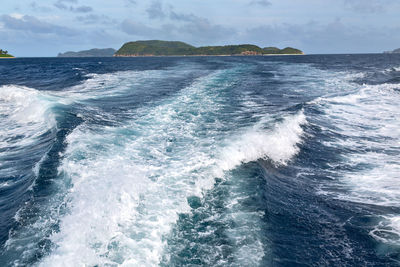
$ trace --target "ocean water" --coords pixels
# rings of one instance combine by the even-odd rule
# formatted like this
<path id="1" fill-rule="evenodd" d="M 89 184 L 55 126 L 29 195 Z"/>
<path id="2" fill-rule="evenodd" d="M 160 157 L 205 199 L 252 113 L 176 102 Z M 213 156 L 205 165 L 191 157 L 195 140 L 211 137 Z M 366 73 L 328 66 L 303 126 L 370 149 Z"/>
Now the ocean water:
<path id="1" fill-rule="evenodd" d="M 394 54 L 370 55 L 322 55 L 261 57 L 75 58 L 22 58 L 0 62 L 0 266 L 351 266 L 392 266 L 400 263 L 400 56 Z"/>

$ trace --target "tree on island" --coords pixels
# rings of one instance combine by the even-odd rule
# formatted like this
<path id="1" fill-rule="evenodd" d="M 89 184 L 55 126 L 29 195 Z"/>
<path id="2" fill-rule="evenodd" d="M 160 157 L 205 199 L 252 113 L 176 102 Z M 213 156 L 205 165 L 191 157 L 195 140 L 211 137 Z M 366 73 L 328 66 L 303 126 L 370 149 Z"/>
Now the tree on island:
<path id="1" fill-rule="evenodd" d="M 6 50 L 0 49 L 0 56 L 1 58 L 10 57 L 14 57 L 12 55 L 8 54 L 8 51 Z"/>

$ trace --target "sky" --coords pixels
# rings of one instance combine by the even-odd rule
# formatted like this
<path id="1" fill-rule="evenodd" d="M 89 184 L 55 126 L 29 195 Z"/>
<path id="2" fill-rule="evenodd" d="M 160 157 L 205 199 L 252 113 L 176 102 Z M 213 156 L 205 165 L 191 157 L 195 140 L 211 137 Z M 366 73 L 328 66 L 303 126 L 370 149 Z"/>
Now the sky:
<path id="1" fill-rule="evenodd" d="M 262 47 L 275 46 L 282 48 L 289 46 L 301 49 L 307 54 L 346 53 L 378 53 L 400 47 L 400 0 L 222 0 L 74 0 L 2 0 L 0 12 L 0 47 L 19 57 L 29 56 L 55 56 L 60 52 L 84 50 L 94 48 L 120 48 L 125 42 L 140 40 L 174 40 L 183 41 L 196 46 L 209 45 L 242 44 L 251 43 Z"/>

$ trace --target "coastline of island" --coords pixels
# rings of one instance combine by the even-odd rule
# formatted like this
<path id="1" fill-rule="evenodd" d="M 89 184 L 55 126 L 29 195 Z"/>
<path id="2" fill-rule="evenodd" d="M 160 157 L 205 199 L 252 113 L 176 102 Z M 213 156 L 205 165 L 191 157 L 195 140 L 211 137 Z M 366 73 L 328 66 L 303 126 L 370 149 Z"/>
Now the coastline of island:
<path id="1" fill-rule="evenodd" d="M 4 50 L 0 49 L 0 59 L 11 59 L 15 58 L 15 57 L 7 53 L 9 52 L 6 51 L 2 51 Z"/>
<path id="2" fill-rule="evenodd" d="M 266 56 L 289 55 L 304 55 L 303 51 L 292 47 L 288 47 L 281 49 L 274 47 L 268 47 L 262 48 L 258 46 L 250 44 L 217 46 L 211 46 L 195 47 L 186 43 L 178 41 L 147 40 L 149 41 L 138 41 L 125 43 L 114 55 L 114 57 L 150 57 L 181 56 L 185 57 L 196 56 Z"/>
<path id="3" fill-rule="evenodd" d="M 396 48 L 398 49 L 395 49 L 391 51 L 385 51 L 382 53 L 387 54 L 400 54 L 400 48 Z"/>
<path id="4" fill-rule="evenodd" d="M 266 54 L 248 55 L 234 54 L 230 55 L 226 54 L 216 55 L 151 55 L 153 54 L 147 55 L 115 55 L 112 57 L 205 57 L 210 56 L 221 57 L 240 56 L 301 56 L 305 55 L 304 53 L 302 54 Z"/>
<path id="5" fill-rule="evenodd" d="M 92 48 L 94 49 L 79 51 L 75 52 L 73 51 L 69 51 L 62 53 L 60 53 L 56 56 L 59 57 L 111 57 L 115 54 L 116 50 L 112 48 L 105 48 L 101 49 L 97 48 Z"/>

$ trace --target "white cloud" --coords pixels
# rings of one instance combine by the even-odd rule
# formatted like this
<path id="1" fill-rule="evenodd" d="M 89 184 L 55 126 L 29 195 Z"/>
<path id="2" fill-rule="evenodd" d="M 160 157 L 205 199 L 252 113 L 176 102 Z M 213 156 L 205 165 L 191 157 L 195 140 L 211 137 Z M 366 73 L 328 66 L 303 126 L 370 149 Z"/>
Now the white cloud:
<path id="1" fill-rule="evenodd" d="M 57 25 L 41 20 L 36 17 L 28 15 L 24 15 L 20 16 L 19 13 L 16 17 L 14 13 L 14 15 L 4 15 L 0 16 L 0 20 L 8 30 L 20 31 L 33 33 L 40 34 L 54 34 L 62 36 L 69 36 L 76 35 L 79 33 L 72 29 L 62 26 Z"/>
<path id="2" fill-rule="evenodd" d="M 25 16 L 22 14 L 17 13 L 13 13 L 9 15 L 11 17 L 17 19 L 21 19 Z"/>

